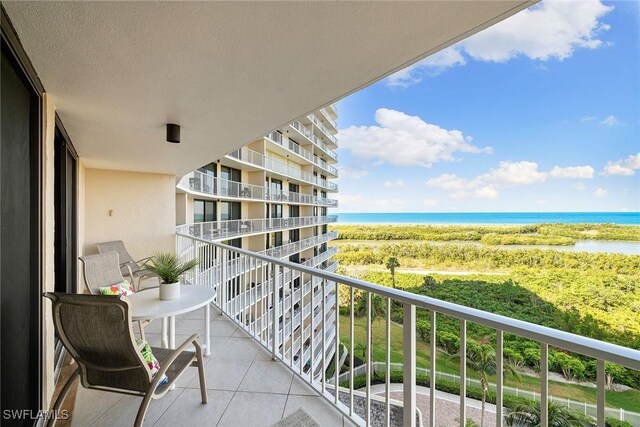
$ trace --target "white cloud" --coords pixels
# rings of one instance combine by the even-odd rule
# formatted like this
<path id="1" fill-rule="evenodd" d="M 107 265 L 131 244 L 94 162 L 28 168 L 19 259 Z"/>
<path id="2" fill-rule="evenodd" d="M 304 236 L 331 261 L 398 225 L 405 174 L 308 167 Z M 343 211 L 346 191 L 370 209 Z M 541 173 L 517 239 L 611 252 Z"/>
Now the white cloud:
<path id="1" fill-rule="evenodd" d="M 610 161 L 605 166 L 602 171 L 600 175 L 609 176 L 630 176 L 634 175 L 636 170 L 640 169 L 640 153 L 628 156 L 626 159 L 621 159 L 614 162 Z"/>
<path id="2" fill-rule="evenodd" d="M 579 121 L 584 122 L 589 122 L 593 121 L 597 119 L 597 117 L 593 116 L 586 116 L 588 117 L 584 117 Z"/>
<path id="3" fill-rule="evenodd" d="M 368 197 L 361 194 L 350 194 L 336 193 L 335 198 L 339 200 L 340 210 L 346 212 L 397 212 L 405 210 L 405 201 L 395 198 L 386 198 Z"/>
<path id="4" fill-rule="evenodd" d="M 358 180 L 365 177 L 370 173 L 365 169 L 356 167 L 352 167 L 338 166 L 339 178 L 344 178 Z"/>
<path id="5" fill-rule="evenodd" d="M 607 196 L 608 192 L 607 190 L 602 188 L 597 188 L 593 193 L 594 196 L 597 197 L 603 197 Z"/>
<path id="6" fill-rule="evenodd" d="M 501 161 L 497 167 L 472 179 L 461 178 L 453 174 L 444 174 L 426 181 L 425 185 L 451 191 L 450 196 L 455 199 L 468 198 L 495 198 L 499 196 L 499 191 L 504 188 L 523 185 L 530 185 L 543 182 L 550 178 L 555 179 L 592 178 L 595 170 L 590 166 L 578 166 L 560 167 L 556 166 L 549 172 L 538 171 L 538 163 L 527 161 L 512 162 L 508 161 Z"/>
<path id="7" fill-rule="evenodd" d="M 405 182 L 401 179 L 399 179 L 395 181 L 389 180 L 385 181 L 383 184 L 385 188 L 401 188 L 405 186 Z"/>
<path id="8" fill-rule="evenodd" d="M 469 180 L 460 178 L 453 174 L 442 174 L 436 178 L 432 178 L 426 181 L 426 185 L 443 189 L 448 190 L 464 190 L 469 184 Z"/>
<path id="9" fill-rule="evenodd" d="M 432 75 L 436 75 L 442 72 L 449 67 L 461 65 L 465 65 L 466 61 L 460 52 L 454 47 L 449 47 L 438 52 L 412 65 L 389 76 L 387 80 L 387 84 L 392 87 L 407 87 L 422 81 L 422 74 Z"/>
<path id="10" fill-rule="evenodd" d="M 348 149 L 357 158 L 389 163 L 400 166 L 413 166 L 430 167 L 434 163 L 456 160 L 454 154 L 458 152 L 477 153 L 492 153 L 491 147 L 481 148 L 471 143 L 472 138 L 463 135 L 462 131 L 454 130 L 448 130 L 427 122 L 416 116 L 410 116 L 402 112 L 381 108 L 376 111 L 375 118 L 379 126 L 352 126 L 346 129 L 340 129 L 338 136 L 342 147 Z"/>
<path id="11" fill-rule="evenodd" d="M 461 43 L 466 51 L 472 58 L 485 61 L 503 62 L 518 56 L 524 56 L 534 60 L 546 61 L 552 58 L 562 60 L 571 56 L 577 48 L 596 49 L 605 44 L 598 37 L 601 32 L 610 29 L 608 25 L 601 23 L 599 19 L 612 10 L 613 6 L 606 6 L 600 0 L 575 2 L 561 1 L 544 1 L 505 20 L 465 40 Z"/>
<path id="12" fill-rule="evenodd" d="M 440 206 L 440 201 L 435 199 L 430 199 L 428 198 L 423 200 L 423 206 L 430 207 Z"/>
<path id="13" fill-rule="evenodd" d="M 621 124 L 620 123 L 614 115 L 610 115 L 600 122 L 600 124 L 608 126 L 615 126 L 619 124 Z"/>
<path id="14" fill-rule="evenodd" d="M 390 76 L 386 81 L 389 86 L 406 87 L 421 81 L 423 76 L 436 74 L 449 67 L 465 65 L 469 58 L 480 61 L 493 62 L 505 62 L 516 57 L 523 56 L 536 61 L 547 61 L 553 58 L 560 61 L 570 57 L 576 49 L 596 49 L 606 44 L 600 37 L 601 33 L 610 29 L 609 25 L 603 23 L 599 20 L 612 10 L 612 6 L 605 5 L 599 0 L 577 2 L 561 1 L 544 1 L 472 36 L 409 67 Z"/>
<path id="15" fill-rule="evenodd" d="M 556 166 L 550 171 L 549 175 L 554 178 L 562 178 L 585 179 L 589 179 L 593 178 L 595 172 L 594 167 L 589 166 L 560 167 Z"/>
<path id="16" fill-rule="evenodd" d="M 541 182 L 546 179 L 546 175 L 538 170 L 538 163 L 526 161 L 515 162 L 501 161 L 498 168 L 491 170 L 489 173 L 476 178 L 481 180 L 507 186 L 512 185 L 526 185 Z"/>
<path id="17" fill-rule="evenodd" d="M 572 188 L 573 188 L 578 191 L 583 191 L 585 188 L 586 190 L 586 185 L 584 183 L 580 182 L 579 182 L 574 184 L 573 183 Z"/>

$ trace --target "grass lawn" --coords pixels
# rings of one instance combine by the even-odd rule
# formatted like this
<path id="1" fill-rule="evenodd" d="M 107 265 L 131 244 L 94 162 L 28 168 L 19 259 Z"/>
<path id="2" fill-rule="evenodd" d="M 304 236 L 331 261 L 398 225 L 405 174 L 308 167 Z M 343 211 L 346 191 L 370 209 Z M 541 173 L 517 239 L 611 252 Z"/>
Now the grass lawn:
<path id="1" fill-rule="evenodd" d="M 596 389 L 591 387 L 554 381 L 549 381 L 550 394 L 556 397 L 596 404 Z M 636 412 L 640 412 L 640 390 L 630 390 L 624 392 L 606 391 L 606 400 L 607 406 L 614 407 Z M 385 324 L 383 320 L 376 320 L 373 325 L 373 361 L 384 362 L 386 357 L 386 339 Z M 403 363 L 403 347 L 402 328 L 398 325 L 392 323 L 391 336 L 391 363 Z M 540 392 L 540 383 L 538 378 L 521 374 L 520 379 L 506 375 L 505 385 L 531 391 Z M 443 372 L 454 374 L 459 374 L 459 363 L 449 360 L 445 353 L 439 352 L 437 360 L 437 370 Z M 429 350 L 429 345 L 417 338 L 417 349 L 416 354 L 417 366 L 428 368 L 430 363 Z M 366 345 L 366 321 L 364 317 L 355 317 L 354 348 L 359 344 Z M 343 344 L 350 349 L 350 321 L 349 316 L 340 316 L 340 337 Z M 478 379 L 478 374 L 468 369 L 467 373 L 468 377 Z M 363 355 L 356 349 L 355 356 L 364 359 Z M 490 377 L 490 382 L 495 383 L 495 377 Z"/>

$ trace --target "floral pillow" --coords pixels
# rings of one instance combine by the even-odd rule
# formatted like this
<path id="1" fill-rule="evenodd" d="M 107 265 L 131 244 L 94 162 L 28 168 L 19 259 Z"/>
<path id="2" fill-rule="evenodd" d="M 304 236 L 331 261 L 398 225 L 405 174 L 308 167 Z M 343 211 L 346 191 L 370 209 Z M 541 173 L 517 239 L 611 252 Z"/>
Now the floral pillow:
<path id="1" fill-rule="evenodd" d="M 99 288 L 101 295 L 124 296 L 128 296 L 135 293 L 128 280 L 121 281 L 122 282 L 109 286 Z"/>
<path id="2" fill-rule="evenodd" d="M 160 369 L 160 366 L 157 360 L 153 354 L 151 348 L 147 342 L 141 339 L 136 338 L 136 344 L 142 347 L 140 351 L 144 359 L 147 363 L 151 371 L 153 378 L 157 374 Z M 168 382 L 168 378 L 165 374 L 159 382 L 158 385 L 159 386 Z"/>

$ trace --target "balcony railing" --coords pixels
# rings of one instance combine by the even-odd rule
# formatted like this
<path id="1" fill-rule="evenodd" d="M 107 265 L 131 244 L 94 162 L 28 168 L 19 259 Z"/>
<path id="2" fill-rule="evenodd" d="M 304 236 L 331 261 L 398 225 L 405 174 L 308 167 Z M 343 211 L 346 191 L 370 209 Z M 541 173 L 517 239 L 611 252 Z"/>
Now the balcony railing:
<path id="1" fill-rule="evenodd" d="M 338 154 L 334 151 L 329 148 L 327 144 L 322 141 L 308 128 L 298 121 L 290 122 L 290 126 L 295 129 L 304 136 L 315 145 L 325 152 L 330 157 L 337 161 L 338 159 Z"/>
<path id="2" fill-rule="evenodd" d="M 278 258 L 282 258 L 320 244 L 325 243 L 338 237 L 337 231 L 332 231 L 321 235 L 286 244 L 281 246 L 271 248 L 261 252 L 265 255 Z"/>
<path id="3" fill-rule="evenodd" d="M 183 234 L 201 238 L 210 241 L 218 241 L 247 235 L 272 232 L 295 228 L 326 224 L 332 223 L 337 221 L 337 216 L 333 215 L 326 216 L 314 216 L 282 218 L 230 220 L 220 221 L 204 222 L 182 225 L 176 227 L 176 232 Z"/>
<path id="4" fill-rule="evenodd" d="M 286 176 L 323 187 L 333 191 L 337 191 L 339 187 L 335 183 L 319 178 L 308 172 L 305 172 L 274 159 L 268 157 L 262 154 L 244 147 L 227 154 L 227 157 L 251 164 L 280 174 Z"/>
<path id="5" fill-rule="evenodd" d="M 332 134 L 330 130 L 324 125 L 324 123 L 313 114 L 311 114 L 306 117 L 313 123 L 317 126 L 330 141 L 332 141 L 335 146 L 337 146 L 338 142 L 336 136 Z"/>
<path id="6" fill-rule="evenodd" d="M 193 191 L 218 197 L 246 199 L 260 201 L 266 201 L 299 204 L 319 205 L 329 207 L 335 207 L 339 204 L 337 200 L 293 192 L 287 191 L 279 191 L 261 186 L 232 181 L 219 178 L 197 171 L 193 171 L 182 178 L 178 185 L 178 187 L 186 191 Z"/>
<path id="7" fill-rule="evenodd" d="M 319 306 L 313 306 L 317 294 L 324 295 L 328 283 L 334 283 L 336 295 L 343 295 L 344 312 L 348 320 L 348 343 L 349 365 L 354 367 L 354 320 L 356 313 L 356 295 L 364 300 L 366 311 L 366 342 L 370 342 L 372 331 L 371 311 L 373 297 L 383 298 L 386 339 L 382 347 L 386 353 L 384 370 L 386 381 L 383 403 L 376 402 L 376 407 L 384 406 L 385 426 L 390 424 L 391 320 L 391 304 L 402 306 L 403 354 L 403 426 L 416 426 L 417 391 L 416 386 L 416 309 L 428 310 L 430 320 L 430 336 L 429 345 L 430 361 L 429 374 L 430 388 L 428 425 L 436 426 L 436 415 L 439 411 L 436 399 L 437 376 L 436 363 L 436 317 L 443 316 L 458 319 L 460 326 L 460 399 L 458 419 L 461 427 L 466 424 L 467 351 L 467 325 L 473 323 L 496 330 L 496 380 L 495 385 L 496 407 L 495 422 L 498 427 L 504 426 L 504 334 L 513 334 L 540 344 L 540 376 L 541 426 L 548 426 L 549 378 L 549 346 L 595 359 L 597 368 L 596 393 L 597 399 L 595 420 L 598 426 L 605 426 L 605 362 L 611 362 L 635 370 L 640 370 L 640 351 L 491 313 L 395 289 L 385 287 L 241 249 L 180 234 L 177 237 L 178 249 L 184 258 L 198 257 L 205 263 L 212 252 L 222 259 L 243 257 L 244 263 L 254 267 L 252 273 L 240 275 L 231 287 L 223 286 L 217 293 L 221 296 L 216 302 L 220 309 L 272 353 L 272 359 L 280 361 L 335 407 L 358 425 L 370 425 L 373 420 L 371 410 L 373 400 L 371 390 L 373 360 L 371 347 L 365 350 L 365 391 L 354 390 L 353 370 L 349 374 L 346 387 L 338 386 L 340 370 L 337 357 L 329 360 L 326 350 L 332 346 L 337 349 L 341 346 L 340 311 L 328 306 L 326 298 L 322 298 Z M 289 348 L 281 345 L 286 339 L 282 325 L 287 313 L 293 319 L 295 310 L 321 311 L 322 332 L 334 324 L 336 332 L 331 342 L 312 333 L 293 341 L 293 347 Z M 263 299 L 260 315 L 266 318 L 260 328 L 253 327 L 238 319 L 227 303 L 234 296 L 252 288 L 252 283 L 263 283 L 269 297 Z M 301 295 L 297 303 L 295 291 L 291 300 L 286 300 L 287 289 L 292 290 L 293 281 L 287 280 L 295 275 L 311 278 L 319 283 L 318 289 L 314 286 L 311 291 L 311 298 L 307 300 Z M 207 286 L 230 282 L 229 273 L 224 268 L 214 274 L 221 280 L 208 282 L 204 279 L 196 284 Z M 327 368 L 334 363 L 333 378 L 327 378 Z M 326 314 L 331 311 L 335 317 L 328 325 Z M 321 366 L 320 376 L 314 374 L 313 366 Z"/>
<path id="8" fill-rule="evenodd" d="M 321 168 L 336 177 L 338 176 L 338 169 L 328 164 L 328 163 L 304 148 L 288 139 L 283 137 L 279 132 L 272 132 L 266 135 L 265 138 L 287 149 Z"/>
<path id="9" fill-rule="evenodd" d="M 334 129 L 338 130 L 338 128 L 336 120 L 333 119 L 330 114 L 327 110 L 326 108 L 323 108 L 319 110 L 323 115 L 329 122 L 333 127 Z"/>

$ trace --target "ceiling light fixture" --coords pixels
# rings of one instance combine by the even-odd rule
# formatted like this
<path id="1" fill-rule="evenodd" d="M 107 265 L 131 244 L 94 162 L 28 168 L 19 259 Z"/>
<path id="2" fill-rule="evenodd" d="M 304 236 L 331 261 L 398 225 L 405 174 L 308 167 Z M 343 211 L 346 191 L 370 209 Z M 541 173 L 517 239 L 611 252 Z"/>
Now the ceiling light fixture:
<path id="1" fill-rule="evenodd" d="M 180 130 L 181 130 L 179 125 L 171 123 L 167 123 L 169 124 L 166 124 L 166 138 L 167 142 L 174 143 L 180 143 Z"/>

